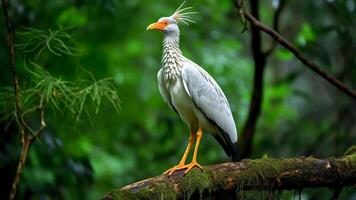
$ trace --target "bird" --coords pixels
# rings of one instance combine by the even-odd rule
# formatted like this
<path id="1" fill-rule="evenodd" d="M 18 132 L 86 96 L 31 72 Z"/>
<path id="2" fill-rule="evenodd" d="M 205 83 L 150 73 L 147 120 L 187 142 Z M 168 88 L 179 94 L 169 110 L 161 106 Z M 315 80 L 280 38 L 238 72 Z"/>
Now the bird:
<path id="1" fill-rule="evenodd" d="M 180 31 L 179 26 L 182 24 L 188 25 L 195 22 L 192 16 L 198 12 L 192 12 L 192 7 L 187 7 L 183 8 L 184 2 L 176 10 L 173 14 L 167 17 L 162 17 L 157 21 L 149 25 L 146 30 L 157 30 L 163 32 L 163 55 L 161 61 L 162 65 L 157 75 L 159 92 L 170 108 L 175 111 L 189 128 L 190 135 L 188 144 L 182 158 L 178 164 L 165 171 L 164 174 L 171 175 L 178 171 L 184 170 L 184 175 L 188 173 L 194 168 L 203 169 L 197 160 L 198 151 L 203 132 L 210 132 L 223 148 L 227 155 L 231 157 L 234 162 L 239 161 L 238 147 L 237 145 L 238 137 L 236 125 L 230 107 L 229 103 L 224 93 L 218 84 L 207 71 L 194 62 L 185 57 L 180 48 Z M 192 147 L 196 141 L 191 163 L 186 164 L 186 160 Z"/>

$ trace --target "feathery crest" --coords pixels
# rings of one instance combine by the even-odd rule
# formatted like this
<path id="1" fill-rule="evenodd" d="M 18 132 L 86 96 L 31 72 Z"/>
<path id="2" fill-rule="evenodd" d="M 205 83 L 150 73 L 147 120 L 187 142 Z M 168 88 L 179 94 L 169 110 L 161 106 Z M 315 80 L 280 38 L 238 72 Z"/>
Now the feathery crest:
<path id="1" fill-rule="evenodd" d="M 197 12 L 190 11 L 194 8 L 192 7 L 188 7 L 182 8 L 185 3 L 185 1 L 183 1 L 183 2 L 177 9 L 173 14 L 172 17 L 179 22 L 181 22 L 185 24 L 185 25 L 189 25 L 189 23 L 196 23 L 192 17 L 191 15 L 197 14 Z"/>

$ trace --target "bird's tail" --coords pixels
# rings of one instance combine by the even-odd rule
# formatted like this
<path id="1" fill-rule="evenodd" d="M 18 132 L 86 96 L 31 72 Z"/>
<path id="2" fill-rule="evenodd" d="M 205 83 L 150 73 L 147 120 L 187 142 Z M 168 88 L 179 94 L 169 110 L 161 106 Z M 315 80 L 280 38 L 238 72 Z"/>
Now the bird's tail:
<path id="1" fill-rule="evenodd" d="M 239 148 L 238 143 L 232 143 L 229 137 L 228 138 L 228 134 L 221 129 L 218 130 L 220 130 L 220 134 L 218 134 L 214 135 L 215 138 L 223 148 L 226 154 L 231 158 L 233 162 L 237 162 L 241 160 L 240 159 Z"/>
<path id="2" fill-rule="evenodd" d="M 231 156 L 233 162 L 237 162 L 240 161 L 240 153 L 238 143 L 232 143 L 232 147 Z"/>

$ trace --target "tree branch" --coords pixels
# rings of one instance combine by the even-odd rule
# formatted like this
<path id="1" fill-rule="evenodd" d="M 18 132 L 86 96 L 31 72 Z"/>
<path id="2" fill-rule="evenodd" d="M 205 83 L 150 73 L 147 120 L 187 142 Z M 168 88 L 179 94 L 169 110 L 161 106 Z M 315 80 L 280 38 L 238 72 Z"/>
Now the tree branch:
<path id="1" fill-rule="evenodd" d="M 137 182 L 109 192 L 103 199 L 107 200 L 118 199 L 122 200 L 127 199 L 188 199 L 192 196 L 199 196 L 212 198 L 213 196 L 218 197 L 223 194 L 228 194 L 234 198 L 237 194 L 242 196 L 242 191 L 264 191 L 296 190 L 300 191 L 305 188 L 328 187 L 332 189 L 336 189 L 341 187 L 352 186 L 356 184 L 356 151 L 354 154 L 342 156 L 337 158 L 319 159 L 311 157 L 293 158 L 265 158 L 253 160 L 246 160 L 236 163 L 225 163 L 213 165 L 204 168 L 202 172 L 197 169 L 192 171 L 185 176 L 182 176 L 183 171 L 173 174 L 170 178 L 166 175 L 162 175 Z"/>
<path id="2" fill-rule="evenodd" d="M 7 32 L 7 44 L 9 52 L 9 57 L 12 74 L 12 79 L 15 96 L 15 101 L 16 117 L 18 121 L 19 126 L 19 130 L 21 137 L 22 148 L 21 151 L 18 165 L 15 176 L 8 199 L 11 200 L 15 199 L 16 194 L 22 173 L 23 172 L 30 146 L 36 137 L 37 137 L 41 134 L 46 126 L 44 119 L 43 103 L 41 103 L 39 107 L 38 111 L 40 115 L 40 127 L 36 132 L 29 126 L 25 120 L 24 115 L 21 110 L 20 88 L 17 76 L 15 60 L 15 53 L 13 36 L 13 32 L 10 19 L 8 12 L 9 0 L 1 0 L 3 9 L 6 26 Z"/>
<path id="3" fill-rule="evenodd" d="M 34 141 L 36 139 L 41 135 L 44 130 L 46 126 L 44 115 L 44 111 L 43 104 L 41 104 L 38 108 L 40 122 L 40 126 L 36 131 L 36 132 L 31 129 L 23 118 L 20 119 L 20 123 L 24 128 L 25 129 L 21 129 L 21 139 L 22 147 L 19 161 L 16 173 L 8 199 L 11 200 L 15 199 L 16 194 L 17 190 L 25 165 L 30 146 Z"/>
<path id="4" fill-rule="evenodd" d="M 26 123 L 23 122 L 20 106 L 21 105 L 19 93 L 20 89 L 17 77 L 16 67 L 15 60 L 15 52 L 13 42 L 13 37 L 12 28 L 10 20 L 8 13 L 8 6 L 9 0 L 2 0 L 2 4 L 5 21 L 6 25 L 7 33 L 7 44 L 9 52 L 9 57 L 12 74 L 12 79 L 15 96 L 15 100 L 16 116 L 19 122 L 20 128 L 19 133 L 20 131 L 21 137 L 22 147 L 19 161 L 18 166 L 9 196 L 9 200 L 13 200 L 15 197 L 17 189 L 20 179 L 26 160 L 30 143 L 27 140 L 26 127 Z"/>
<path id="5" fill-rule="evenodd" d="M 19 161 L 16 173 L 14 180 L 12 184 L 11 190 L 9 195 L 8 200 L 14 200 L 16 195 L 18 186 L 20 182 L 20 179 L 22 175 L 27 158 L 28 153 L 30 145 L 31 145 L 31 141 L 24 137 L 22 137 L 21 141 L 22 141 L 22 147 Z M 26 135 L 23 133 L 22 133 L 22 136 Z"/>
<path id="6" fill-rule="evenodd" d="M 44 107 L 42 102 L 41 102 L 38 108 L 40 124 L 40 126 L 35 133 L 28 138 L 31 142 L 32 143 L 34 139 L 38 139 L 38 138 L 42 133 L 46 127 L 45 119 L 44 114 Z"/>
<path id="7" fill-rule="evenodd" d="M 15 94 L 16 102 L 16 108 L 18 112 L 17 114 L 19 115 L 20 113 L 20 102 L 19 93 L 20 89 L 17 77 L 15 61 L 15 52 L 13 43 L 13 39 L 12 28 L 8 13 L 8 0 L 1 0 L 3 9 L 6 26 L 7 32 L 7 42 L 9 53 L 10 64 L 12 72 L 12 77 L 14 90 Z"/>
<path id="8" fill-rule="evenodd" d="M 340 90 L 355 100 L 356 100 L 356 92 L 349 88 L 340 81 L 331 75 L 330 75 L 324 71 L 319 66 L 308 59 L 290 42 L 283 37 L 274 30 L 270 28 L 261 22 L 257 19 L 251 14 L 247 12 L 244 12 L 245 17 L 251 24 L 253 26 L 257 28 L 266 33 L 273 38 L 281 45 L 287 49 L 291 52 L 306 66 L 322 77 L 333 85 Z M 238 9 L 241 10 L 240 6 Z"/>
<path id="9" fill-rule="evenodd" d="M 274 14 L 273 21 L 273 29 L 277 32 L 279 32 L 279 20 L 282 12 L 285 7 L 287 0 L 280 0 L 279 4 Z M 264 54 L 267 56 L 268 56 L 273 52 L 275 48 L 277 43 L 276 40 L 273 40 L 271 46 L 266 50 Z"/>

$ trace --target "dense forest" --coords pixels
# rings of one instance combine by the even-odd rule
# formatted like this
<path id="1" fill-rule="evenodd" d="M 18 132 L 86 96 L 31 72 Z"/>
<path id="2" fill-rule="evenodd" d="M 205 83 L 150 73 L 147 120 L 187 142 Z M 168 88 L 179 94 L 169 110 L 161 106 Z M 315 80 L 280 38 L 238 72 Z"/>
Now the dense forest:
<path id="1" fill-rule="evenodd" d="M 157 176 L 179 162 L 189 137 L 189 131 L 178 115 L 163 101 L 157 87 L 157 73 L 161 66 L 162 50 L 162 33 L 146 31 L 147 26 L 162 17 L 171 15 L 183 1 L 93 0 L 1 0 L 0 57 L 1 64 L 0 75 L 0 199 L 100 199 L 113 189 L 122 187 L 140 180 Z M 349 177 L 355 177 L 355 148 L 349 148 L 356 144 L 356 0 L 318 0 L 308 1 L 272 0 L 236 0 L 189 0 L 184 5 L 193 7 L 195 23 L 180 26 L 180 46 L 184 55 L 201 66 L 212 75 L 226 95 L 238 129 L 241 158 L 250 159 L 232 166 L 227 170 L 240 169 L 241 165 L 260 162 L 285 164 L 283 158 L 302 158 L 318 172 L 318 165 L 326 159 L 332 161 L 353 160 L 345 169 Z M 263 190 L 247 191 L 242 195 L 249 199 L 356 199 L 355 179 L 349 179 L 341 172 L 347 183 L 346 187 L 336 176 L 338 185 L 321 184 L 316 188 L 306 182 L 296 188 L 282 187 L 270 194 Z M 209 170 L 227 167 L 218 163 L 231 162 L 218 142 L 210 134 L 204 134 L 199 151 L 199 162 Z M 289 165 L 302 167 L 297 160 L 286 160 Z M 236 188 L 244 190 L 244 185 Z M 199 172 L 193 169 L 192 174 Z"/>

